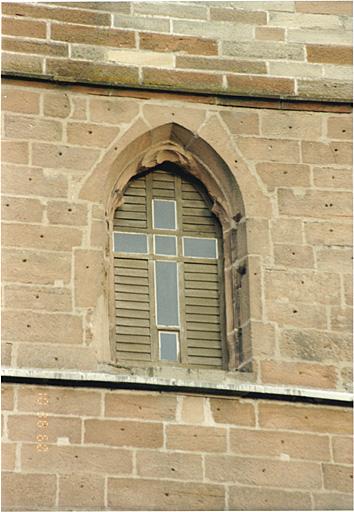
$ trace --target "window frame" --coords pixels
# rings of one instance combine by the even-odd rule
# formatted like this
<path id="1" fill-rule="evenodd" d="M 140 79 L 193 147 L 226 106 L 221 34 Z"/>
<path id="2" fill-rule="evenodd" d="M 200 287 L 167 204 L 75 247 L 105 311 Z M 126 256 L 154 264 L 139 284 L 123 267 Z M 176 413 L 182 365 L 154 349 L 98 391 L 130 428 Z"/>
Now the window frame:
<path id="1" fill-rule="evenodd" d="M 222 359 L 222 368 L 213 368 L 214 372 L 218 370 L 226 371 L 229 362 L 225 304 L 226 300 L 225 293 L 225 267 L 224 250 L 225 242 L 222 225 L 218 217 L 212 210 L 212 203 L 204 184 L 186 172 L 174 172 L 178 177 L 186 179 L 191 182 L 202 196 L 205 203 L 215 218 L 217 237 L 208 237 L 195 234 L 186 235 L 183 231 L 182 216 L 182 207 L 178 208 L 178 201 L 182 205 L 181 187 L 176 186 L 176 199 L 152 198 L 152 185 L 146 185 L 146 201 L 147 227 L 145 231 L 130 231 L 130 228 L 119 228 L 120 232 L 127 233 L 146 234 L 148 242 L 148 254 L 138 254 L 139 258 L 148 260 L 149 276 L 154 275 L 154 282 L 157 274 L 151 270 L 156 261 L 177 261 L 177 266 L 179 293 L 179 314 L 180 326 L 158 326 L 156 315 L 156 285 L 153 286 L 151 301 L 155 304 L 155 308 L 149 308 L 154 311 L 150 314 L 151 322 L 151 353 L 152 361 L 147 362 L 135 361 L 130 361 L 131 366 L 137 367 L 176 366 L 176 362 L 161 360 L 157 358 L 160 348 L 160 337 L 159 332 L 178 332 L 180 360 L 177 367 L 190 369 L 192 366 L 186 362 L 188 346 L 185 331 L 185 308 L 184 291 L 184 263 L 197 263 L 208 264 L 212 261 L 216 262 L 219 287 L 220 292 L 219 301 L 220 326 Z M 153 220 L 153 203 L 155 199 L 165 201 L 175 202 L 175 213 L 176 227 L 168 229 L 155 228 Z M 217 254 L 216 258 L 204 257 L 184 256 L 184 238 L 199 238 L 216 240 L 216 248 Z M 177 256 L 155 254 L 154 240 L 155 236 L 172 236 L 176 238 Z M 135 177 L 139 179 L 143 174 L 147 177 L 157 170 L 152 168 Z M 113 213 L 122 205 L 123 201 L 114 208 Z M 125 185 L 125 191 L 130 186 L 131 180 Z M 201 366 L 193 365 L 193 369 L 198 370 Z M 113 258 L 119 254 L 112 251 Z M 116 363 L 123 362 L 117 358 Z M 124 364 L 128 363 L 124 359 Z"/>

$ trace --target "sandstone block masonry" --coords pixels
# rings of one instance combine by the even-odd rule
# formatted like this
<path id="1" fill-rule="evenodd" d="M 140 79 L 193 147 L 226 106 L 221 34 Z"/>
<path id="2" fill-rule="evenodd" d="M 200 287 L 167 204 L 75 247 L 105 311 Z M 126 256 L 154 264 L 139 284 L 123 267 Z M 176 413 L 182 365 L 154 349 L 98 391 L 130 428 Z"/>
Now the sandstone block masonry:
<path id="1" fill-rule="evenodd" d="M 127 147 L 135 155 L 134 141 L 143 134 L 156 143 L 163 124 L 167 134 L 175 122 L 213 147 L 230 167 L 240 188 L 245 206 L 245 219 L 239 224 L 239 255 L 247 261 L 249 282 L 240 281 L 249 300 L 240 303 L 240 319 L 247 358 L 253 362 L 252 372 L 244 374 L 244 378 L 261 383 L 306 386 L 348 391 L 351 384 L 351 331 L 352 327 L 351 276 L 351 114 L 335 112 L 308 112 L 262 108 L 231 107 L 158 97 L 136 99 L 118 92 L 85 88 L 8 82 L 3 85 L 3 108 L 4 126 L 2 187 L 3 253 L 3 364 L 17 367 L 96 370 L 103 364 L 114 362 L 110 350 L 106 266 L 109 237 L 103 203 L 102 187 Z"/>
<path id="2" fill-rule="evenodd" d="M 211 398 L 176 394 L 98 390 L 73 388 L 29 386 L 10 384 L 3 386 L 3 510 L 86 510 L 250 510 L 307 510 L 352 509 L 351 435 L 352 421 L 351 411 L 345 408 L 230 398 Z M 38 424 L 38 414 L 45 415 L 45 420 Z"/>
<path id="3" fill-rule="evenodd" d="M 41 6 L 24 3 L 2 3 L 3 54 L 2 63 L 4 73 L 63 81 L 95 83 L 153 89 L 167 89 L 208 93 L 229 94 L 344 101 L 350 100 L 352 73 L 351 24 L 352 4 L 348 1 L 324 2 L 295 1 L 265 2 L 152 2 L 42 2 Z"/>

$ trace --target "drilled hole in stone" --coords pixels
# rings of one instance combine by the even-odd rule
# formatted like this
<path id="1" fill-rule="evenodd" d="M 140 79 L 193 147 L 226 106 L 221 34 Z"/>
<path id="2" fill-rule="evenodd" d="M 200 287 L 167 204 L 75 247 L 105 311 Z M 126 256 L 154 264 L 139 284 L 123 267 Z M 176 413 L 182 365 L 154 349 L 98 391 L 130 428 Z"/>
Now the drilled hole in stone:
<path id="1" fill-rule="evenodd" d="M 335 148 L 334 151 L 337 152 L 338 152 L 338 148 Z"/>
<path id="2" fill-rule="evenodd" d="M 292 126 L 289 126 L 289 129 L 292 129 Z"/>
<path id="3" fill-rule="evenodd" d="M 11 205 L 7 204 L 4 206 L 8 207 Z"/>
<path id="4" fill-rule="evenodd" d="M 238 160 L 235 160 L 235 163 L 238 163 Z"/>
<path id="5" fill-rule="evenodd" d="M 57 361 L 58 361 L 58 357 L 54 357 L 54 360 Z"/>
<path id="6" fill-rule="evenodd" d="M 168 497 L 169 495 L 169 493 L 165 493 L 165 496 Z"/>
<path id="7" fill-rule="evenodd" d="M 89 267 L 90 266 L 86 265 L 86 269 L 89 269 Z"/>
<path id="8" fill-rule="evenodd" d="M 68 212 L 72 212 L 72 208 L 68 208 Z"/>
<path id="9" fill-rule="evenodd" d="M 119 148 L 115 147 L 114 150 L 117 150 Z"/>
<path id="10" fill-rule="evenodd" d="M 121 431 L 125 431 L 125 428 L 120 428 Z"/>
<path id="11" fill-rule="evenodd" d="M 295 308 L 293 311 L 294 315 L 295 314 L 298 312 Z"/>
<path id="12" fill-rule="evenodd" d="M 171 471 L 175 472 L 175 468 L 171 468 Z"/>
<path id="13" fill-rule="evenodd" d="M 32 326 L 29 324 L 27 324 L 27 328 L 30 328 Z"/>
<path id="14" fill-rule="evenodd" d="M 285 176 L 288 172 L 287 171 L 283 171 L 283 173 Z"/>
<path id="15" fill-rule="evenodd" d="M 293 252 L 292 251 L 292 255 L 295 255 L 297 253 Z"/>
<path id="16" fill-rule="evenodd" d="M 335 179 L 335 176 L 332 176 L 332 179 Z"/>
<path id="17" fill-rule="evenodd" d="M 44 238 L 44 235 L 42 234 L 41 233 L 40 238 Z"/>
<path id="18" fill-rule="evenodd" d="M 64 154 L 61 152 L 59 152 L 58 155 L 61 156 Z"/>
<path id="19" fill-rule="evenodd" d="M 333 229 L 329 229 L 330 233 L 331 232 L 335 231 Z"/>
<path id="20" fill-rule="evenodd" d="M 346 130 L 344 129 L 343 128 L 342 133 L 346 133 Z"/>
<path id="21" fill-rule="evenodd" d="M 27 259 L 23 259 L 22 262 L 27 262 Z"/>
<path id="22" fill-rule="evenodd" d="M 266 472 L 265 468 L 263 468 L 262 471 L 264 474 Z"/>
<path id="23" fill-rule="evenodd" d="M 28 181 L 32 181 L 32 178 L 30 177 L 29 176 Z"/>

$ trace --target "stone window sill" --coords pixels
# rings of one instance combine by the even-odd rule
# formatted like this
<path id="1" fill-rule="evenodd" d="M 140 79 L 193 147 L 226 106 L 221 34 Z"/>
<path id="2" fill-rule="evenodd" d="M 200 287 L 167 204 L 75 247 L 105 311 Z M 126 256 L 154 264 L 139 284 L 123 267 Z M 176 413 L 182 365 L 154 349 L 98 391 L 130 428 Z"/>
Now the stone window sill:
<path id="1" fill-rule="evenodd" d="M 197 370 L 189 370 L 188 375 L 181 373 L 173 377 L 165 375 L 162 369 L 156 368 L 145 369 L 145 373 L 139 369 L 135 374 L 133 368 L 125 373 L 109 370 L 93 372 L 74 370 L 62 370 L 3 367 L 2 372 L 2 381 L 7 382 L 28 382 L 48 384 L 72 386 L 140 389 L 221 395 L 242 396 L 249 398 L 254 398 L 303 401 L 334 402 L 334 405 L 349 405 L 353 400 L 353 393 L 332 390 L 275 385 L 266 385 L 247 382 L 242 382 L 242 375 L 236 372 Z M 219 378 L 216 382 L 216 373 Z"/>

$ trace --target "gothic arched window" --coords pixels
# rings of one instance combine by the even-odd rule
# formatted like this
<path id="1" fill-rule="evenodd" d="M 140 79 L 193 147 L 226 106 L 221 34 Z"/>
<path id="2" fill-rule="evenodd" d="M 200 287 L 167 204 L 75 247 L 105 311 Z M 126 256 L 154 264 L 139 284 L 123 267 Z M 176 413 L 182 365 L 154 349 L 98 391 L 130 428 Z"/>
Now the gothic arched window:
<path id="1" fill-rule="evenodd" d="M 203 186 L 197 180 L 179 172 L 172 172 L 164 168 L 159 168 L 132 179 L 125 190 L 122 204 L 114 213 L 113 227 L 115 322 L 115 336 L 117 361 L 141 365 L 166 364 L 193 367 L 225 368 L 226 363 L 224 301 L 224 271 L 222 233 L 218 219 L 211 211 L 211 202 Z"/>

